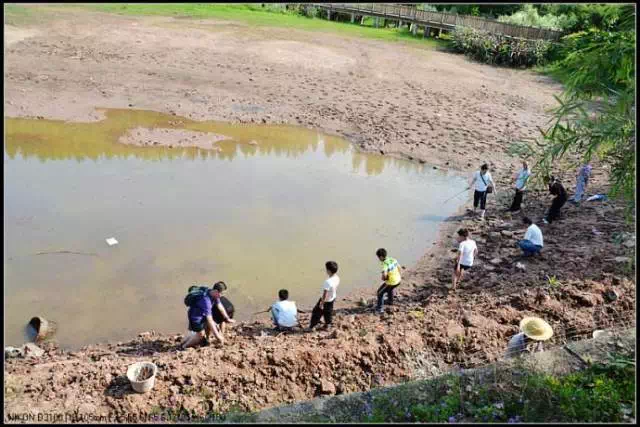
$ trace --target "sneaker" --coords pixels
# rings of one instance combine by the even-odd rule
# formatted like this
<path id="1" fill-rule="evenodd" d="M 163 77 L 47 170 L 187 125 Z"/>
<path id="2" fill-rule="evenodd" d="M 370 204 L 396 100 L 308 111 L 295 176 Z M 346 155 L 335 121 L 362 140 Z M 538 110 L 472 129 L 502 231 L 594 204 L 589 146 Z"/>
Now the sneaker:
<path id="1" fill-rule="evenodd" d="M 549 222 L 545 219 L 543 219 L 543 223 L 545 224 L 549 224 Z"/>
<path id="2" fill-rule="evenodd" d="M 384 315 L 384 309 L 376 309 L 376 314 L 382 315 L 383 313 Z"/>

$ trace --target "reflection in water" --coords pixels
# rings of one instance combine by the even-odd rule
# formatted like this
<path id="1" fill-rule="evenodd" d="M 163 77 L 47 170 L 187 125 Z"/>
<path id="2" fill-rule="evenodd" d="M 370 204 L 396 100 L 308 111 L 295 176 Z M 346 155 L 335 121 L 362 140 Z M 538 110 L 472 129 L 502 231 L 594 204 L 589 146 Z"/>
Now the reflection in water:
<path id="1" fill-rule="evenodd" d="M 287 126 L 236 125 L 212 122 L 199 122 L 148 111 L 106 110 L 106 120 L 90 123 L 67 123 L 49 120 L 5 119 L 4 265 L 5 293 L 5 328 L 8 344 L 21 344 L 25 323 L 32 315 L 41 315 L 60 324 L 58 335 L 61 345 L 76 346 L 96 341 L 126 339 L 145 329 L 177 333 L 185 330 L 184 294 L 190 284 L 226 280 L 240 319 L 274 301 L 280 288 L 287 288 L 301 307 L 314 303 L 324 278 L 324 262 L 331 258 L 339 262 L 341 281 L 339 296 L 359 287 L 375 287 L 379 274 L 374 250 L 383 245 L 406 266 L 416 262 L 435 235 L 438 219 L 456 211 L 454 202 L 441 207 L 439 193 L 460 191 L 467 185 L 464 180 L 415 163 L 356 152 L 346 141 L 310 130 Z M 135 127 L 184 129 L 225 135 L 232 139 L 216 143 L 220 151 L 193 148 L 137 147 L 115 142 Z M 62 250 L 98 254 L 90 257 L 69 254 L 35 256 L 40 252 Z M 121 243 L 109 248 L 103 239 L 114 236 Z"/>
<path id="2" fill-rule="evenodd" d="M 169 160 L 185 157 L 192 160 L 211 158 L 232 161 L 240 154 L 249 157 L 257 155 L 274 155 L 279 157 L 296 158 L 308 151 L 315 152 L 320 144 L 327 158 L 331 158 L 335 152 L 344 153 L 352 150 L 349 143 L 336 137 L 318 134 L 310 129 L 289 126 L 235 125 L 222 122 L 199 122 L 150 111 L 110 109 L 104 111 L 107 119 L 98 122 L 74 123 L 52 120 L 38 120 L 18 118 L 5 118 L 5 152 L 12 160 L 18 154 L 26 158 L 36 157 L 41 161 L 74 159 L 78 161 L 134 157 L 150 161 Z M 114 143 L 130 129 L 138 126 L 189 130 L 222 134 L 230 138 L 215 144 L 220 150 L 209 150 L 191 147 L 137 146 Z M 424 165 L 384 157 L 374 154 L 354 153 L 352 160 L 353 172 L 359 172 L 364 161 L 366 175 L 380 175 L 387 163 L 406 170 L 424 171 Z M 253 140 L 259 141 L 258 145 L 248 144 Z"/>

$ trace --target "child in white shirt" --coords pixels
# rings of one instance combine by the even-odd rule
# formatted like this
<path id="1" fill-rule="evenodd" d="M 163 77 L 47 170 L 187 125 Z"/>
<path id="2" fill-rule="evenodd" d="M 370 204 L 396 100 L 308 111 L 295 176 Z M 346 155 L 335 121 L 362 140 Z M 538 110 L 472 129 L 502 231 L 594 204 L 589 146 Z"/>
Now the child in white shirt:
<path id="1" fill-rule="evenodd" d="M 459 243 L 458 255 L 456 260 L 453 278 L 453 289 L 456 289 L 458 283 L 462 280 L 465 270 L 468 270 L 472 267 L 474 259 L 478 254 L 477 246 L 474 240 L 470 239 L 470 232 L 466 229 L 459 229 L 457 239 Z"/>

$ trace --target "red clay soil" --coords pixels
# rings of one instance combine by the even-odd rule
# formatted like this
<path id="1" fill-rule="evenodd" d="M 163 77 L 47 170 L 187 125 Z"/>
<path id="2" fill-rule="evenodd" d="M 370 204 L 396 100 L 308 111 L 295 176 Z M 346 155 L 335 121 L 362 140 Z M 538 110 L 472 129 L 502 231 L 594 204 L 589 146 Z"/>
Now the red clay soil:
<path id="1" fill-rule="evenodd" d="M 633 322 L 635 311 L 635 267 L 616 257 L 634 258 L 634 248 L 615 242 L 615 233 L 633 230 L 633 225 L 624 222 L 622 206 L 615 202 L 585 202 L 579 207 L 566 204 L 561 221 L 542 227 L 546 244 L 541 258 L 519 259 L 516 242 L 525 232 L 519 215 L 511 217 L 490 197 L 486 222 L 475 221 L 464 212 L 444 222 L 439 240 L 416 265 L 405 271 L 397 303 L 382 317 L 357 303 L 363 295 L 372 301 L 374 289 L 339 298 L 333 330 L 278 335 L 271 331 L 268 319 L 233 326 L 224 349 L 212 346 L 179 352 L 175 348 L 181 337 L 148 332 L 129 342 L 91 345 L 76 352 L 65 352 L 48 343 L 41 358 L 5 360 L 5 413 L 52 413 L 109 414 L 120 417 L 182 408 L 199 415 L 236 409 L 253 410 L 330 394 L 346 393 L 437 374 L 454 366 L 473 366 L 499 358 L 524 315 L 544 317 L 557 332 L 549 345 L 560 345 L 564 337 L 623 322 Z M 530 136 L 548 119 L 544 112 L 559 89 L 532 73 L 498 69 L 470 62 L 460 56 L 359 39 L 347 39 L 334 35 L 275 29 L 225 29 L 211 21 L 178 28 L 172 18 L 136 18 L 86 13 L 80 20 L 72 13 L 27 29 L 4 29 L 12 43 L 5 46 L 5 115 L 87 120 L 95 106 L 168 110 L 193 118 L 274 122 L 286 120 L 335 132 L 351 139 L 360 149 L 380 151 L 443 166 L 475 169 L 481 161 L 490 160 L 500 189 L 506 189 L 518 160 L 506 154 L 511 137 Z M 450 290 L 455 229 L 467 226 L 479 245 L 479 259 L 456 291 Z M 154 389 L 146 394 L 134 394 L 126 377 L 127 366 L 140 360 L 152 360 L 159 368 Z M 549 194 L 532 192 L 526 196 L 526 213 L 539 221 L 550 202 Z M 605 191 L 606 171 L 598 169 L 589 194 Z M 602 292 L 614 287 L 620 298 L 606 305 Z"/>

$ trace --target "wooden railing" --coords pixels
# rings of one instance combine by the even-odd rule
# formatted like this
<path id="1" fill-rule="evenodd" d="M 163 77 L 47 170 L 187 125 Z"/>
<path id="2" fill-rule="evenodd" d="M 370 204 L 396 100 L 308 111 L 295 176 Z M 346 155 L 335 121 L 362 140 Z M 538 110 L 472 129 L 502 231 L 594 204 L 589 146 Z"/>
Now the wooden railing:
<path id="1" fill-rule="evenodd" d="M 468 27 L 496 34 L 500 34 L 511 37 L 532 40 L 541 39 L 555 41 L 559 40 L 563 33 L 561 31 L 503 23 L 495 20 L 466 15 L 458 15 L 440 12 L 418 10 L 415 6 L 407 6 L 395 4 L 369 3 L 311 3 L 314 7 L 341 13 L 350 13 L 380 17 L 387 19 L 394 19 L 442 29 L 452 29 L 456 27 Z"/>

